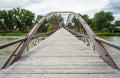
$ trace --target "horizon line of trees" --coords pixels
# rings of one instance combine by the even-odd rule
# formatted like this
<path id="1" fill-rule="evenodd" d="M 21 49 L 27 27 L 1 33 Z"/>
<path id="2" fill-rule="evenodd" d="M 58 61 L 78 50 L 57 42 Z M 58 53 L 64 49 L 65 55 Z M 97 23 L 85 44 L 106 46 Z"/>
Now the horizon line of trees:
<path id="1" fill-rule="evenodd" d="M 3 33 L 21 32 L 24 33 L 24 32 L 28 32 L 35 24 L 36 23 L 44 16 L 40 15 L 37 15 L 37 17 L 34 16 L 36 15 L 32 12 L 28 10 L 24 9 L 16 8 L 11 9 L 13 10 L 0 10 L 0 32 Z M 114 22 L 116 23 L 112 24 L 112 23 L 115 18 L 114 17 L 112 13 L 111 12 L 107 12 L 101 11 L 97 13 L 96 13 L 93 18 L 89 18 L 89 16 L 85 14 L 83 15 L 79 14 L 89 25 L 94 31 L 101 32 L 114 32 L 115 25 L 116 26 L 120 26 L 120 20 Z M 64 20 L 62 16 L 57 14 L 55 14 L 53 15 L 47 19 L 46 19 L 42 25 L 39 29 L 39 32 L 44 32 L 49 31 L 56 28 L 56 27 L 60 26 L 64 26 Z M 82 27 L 77 18 L 74 17 L 72 20 L 72 24 L 70 23 L 69 22 L 69 27 L 73 28 L 77 31 L 84 31 L 83 27 Z"/>
<path id="2" fill-rule="evenodd" d="M 37 15 L 37 17 L 34 16 L 36 15 L 32 12 L 28 10 L 24 9 L 16 8 L 11 9 L 13 10 L 0 10 L 0 32 L 3 33 L 11 33 L 20 32 L 25 33 L 29 31 L 43 16 L 44 15 Z M 43 24 L 40 26 L 39 31 L 40 32 L 44 32 L 49 31 L 53 29 L 54 29 L 60 25 L 64 25 L 64 20 L 62 16 L 57 14 L 55 14 L 45 20 Z"/>
<path id="3" fill-rule="evenodd" d="M 13 32 L 17 32 L 17 31 L 21 32 L 25 32 L 29 30 L 32 26 L 35 20 L 35 14 L 28 10 L 24 9 L 16 8 L 17 9 L 13 8 L 12 10 L 0 10 L 0 32 L 6 32 L 4 33 L 8 32 L 7 33 Z"/>
<path id="4" fill-rule="evenodd" d="M 101 11 L 97 13 L 96 13 L 93 18 L 88 18 L 90 17 L 86 14 L 83 15 L 79 14 L 87 23 L 92 29 L 93 30 L 96 32 L 115 32 L 116 31 L 115 28 L 116 26 L 120 26 L 120 20 L 118 20 L 113 23 L 114 19 L 115 19 L 112 13 L 110 12 Z M 75 17 L 74 16 L 71 23 L 70 24 L 69 22 L 70 28 L 74 28 L 75 31 L 81 32 L 85 31 L 83 27 L 80 23 L 78 19 Z"/>

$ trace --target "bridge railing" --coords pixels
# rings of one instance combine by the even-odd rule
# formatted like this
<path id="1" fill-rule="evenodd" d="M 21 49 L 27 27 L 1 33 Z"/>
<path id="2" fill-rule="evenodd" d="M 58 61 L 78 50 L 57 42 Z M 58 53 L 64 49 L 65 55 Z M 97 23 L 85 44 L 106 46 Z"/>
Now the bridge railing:
<path id="1" fill-rule="evenodd" d="M 107 49 L 106 51 L 108 54 L 105 54 L 107 58 L 107 56 L 110 56 L 108 55 L 110 53 L 110 55 L 111 56 L 114 61 L 119 62 L 118 61 L 114 59 L 116 59 L 115 56 L 116 56 L 115 52 L 119 52 L 120 50 L 120 46 L 111 42 L 101 38 L 97 36 L 93 37 L 95 38 L 95 40 L 103 45 L 104 49 L 106 49 L 109 47 L 108 51 Z M 77 32 L 71 29 L 70 30 L 67 26 L 67 28 L 64 28 L 67 30 L 77 37 L 78 37 L 78 39 L 82 40 L 86 45 L 92 47 L 93 51 L 94 50 L 96 49 L 96 45 L 95 47 L 94 42 L 93 44 L 90 38 L 87 34 L 82 34 L 84 33 Z M 113 48 L 114 52 L 114 54 L 110 49 Z M 120 64 L 118 63 L 116 64 L 118 65 Z M 119 69 L 119 66 L 118 67 L 117 69 Z M 101 55 L 100 58 L 102 58 Z M 113 66 L 113 68 L 114 68 L 114 67 Z"/>
<path id="2" fill-rule="evenodd" d="M 79 37 L 77 38 L 81 40 L 85 43 L 86 43 L 87 46 L 92 46 L 92 48 L 94 51 L 96 47 L 95 46 L 93 42 L 92 44 L 90 37 L 86 34 L 82 34 L 84 33 L 77 32 L 73 30 L 68 28 L 69 27 L 65 27 L 66 31 L 67 30 L 77 37 Z M 101 38 L 97 36 L 95 37 L 94 37 L 96 41 L 106 45 L 115 49 L 120 50 L 120 46 L 111 42 Z M 105 46 L 104 47 L 105 49 Z M 108 52 L 109 54 L 109 51 Z M 107 54 L 106 55 L 107 57 Z"/>
<path id="3" fill-rule="evenodd" d="M 13 45 L 17 43 L 25 41 L 27 38 L 28 37 L 25 37 L 18 39 L 4 44 L 2 44 L 0 45 L 0 49 L 2 49 Z M 56 29 L 45 33 L 43 33 L 39 35 L 33 36 L 31 40 L 38 39 L 36 38 L 42 37 L 42 39 L 44 35 L 44 37 L 51 34 L 56 31 Z"/>
<path id="4" fill-rule="evenodd" d="M 77 37 L 77 38 L 81 40 L 85 43 L 86 43 L 87 46 L 91 45 L 90 44 L 90 40 L 89 42 L 90 39 L 88 35 L 82 33 L 76 32 L 73 30 L 68 28 L 64 28 L 67 30 Z"/>
<path id="5" fill-rule="evenodd" d="M 12 47 L 12 49 L 14 48 L 14 49 L 17 49 L 21 45 L 22 42 L 25 42 L 27 40 L 27 37 L 25 37 L 3 44 L 0 45 L 0 50 L 2 50 L 3 51 L 4 50 L 5 54 L 7 53 L 11 54 L 10 56 L 6 56 L 4 57 L 4 61 L 6 61 L 7 60 L 7 62 L 5 64 L 8 63 L 8 60 L 6 59 L 5 58 L 8 58 L 9 57 L 9 58 L 13 56 L 16 56 L 14 52 L 12 53 L 13 50 L 10 50 L 10 48 Z M 36 46 L 41 40 L 45 39 L 45 38 L 57 30 L 57 29 L 53 30 L 52 31 L 46 32 L 45 33 L 41 33 L 41 34 L 35 35 L 31 39 L 27 45 L 26 47 L 26 50 L 24 50 L 24 53 L 26 53 L 27 51 L 29 51 L 29 48 L 32 48 L 33 46 Z M 5 63 L 3 62 L 3 64 L 0 64 L 0 65 L 3 65 Z M 4 50 L 5 48 L 7 51 Z M 2 68 L 3 69 L 5 65 Z M 16 45 L 14 46 L 14 45 Z M 18 47 L 16 48 L 16 47 Z M 9 50 L 9 51 L 8 50 Z M 1 51 L 0 51 L 1 52 Z M 12 53 L 12 54 L 11 53 Z M 2 59 L 3 60 L 3 59 Z M 1 67 L 1 66 L 0 67 Z"/>
<path id="6" fill-rule="evenodd" d="M 101 38 L 97 36 L 96 35 L 95 39 L 100 42 L 114 48 L 118 50 L 120 50 L 120 45 L 115 44 L 111 42 Z M 76 37 L 80 38 L 80 37 L 84 38 L 83 41 L 89 43 L 87 45 L 91 43 L 87 40 L 91 38 L 87 35 L 79 32 L 72 31 L 74 30 L 67 28 L 64 29 L 66 29 L 70 32 L 73 33 Z"/>
<path id="7" fill-rule="evenodd" d="M 120 46 L 116 44 L 112 43 L 111 42 L 106 40 L 99 37 L 95 37 L 96 40 L 107 45 L 116 49 L 120 50 Z"/>
<path id="8" fill-rule="evenodd" d="M 49 13 L 43 17 L 38 21 L 38 24 L 37 22 L 31 30 L 30 30 L 25 39 L 18 40 L 13 42 L 9 44 L 10 43 L 3 45 L 1 45 L 1 49 L 2 48 L 6 47 L 4 46 L 8 47 L 6 46 L 11 45 L 19 42 L 19 44 L 12 54 L 11 55 L 7 61 L 2 68 L 3 70 L 3 68 L 7 68 L 8 67 L 20 58 L 27 46 L 27 51 L 28 49 L 28 43 L 33 39 L 37 37 L 39 38 L 39 36 L 35 36 L 34 38 L 34 34 L 36 34 L 36 32 L 40 29 L 38 28 L 42 27 L 42 23 L 43 25 L 45 21 L 55 13 L 52 12 L 50 13 Z M 46 34 L 50 33 L 49 34 L 52 32 L 55 32 L 58 28 L 59 30 L 59 27 L 56 27 L 56 29 L 47 33 L 44 33 Z M 32 42 L 34 45 L 36 44 L 32 41 Z"/>
<path id="9" fill-rule="evenodd" d="M 25 36 L 24 38 L 23 38 L 16 40 L 3 44 L 0 45 L 0 49 L 1 49 L 11 46 L 15 44 L 23 41 L 27 39 Z"/>
<path id="10" fill-rule="evenodd" d="M 70 20 L 71 16 L 79 21 L 80 26 L 83 26 L 81 27 L 85 30 L 84 31 L 88 36 L 94 45 L 96 50 L 97 50 L 101 58 L 102 59 L 111 66 L 116 69 L 120 69 L 119 68 L 111 56 L 107 51 L 102 43 L 103 42 L 99 40 L 98 42 L 98 39 L 95 37 L 97 37 L 95 33 L 94 32 L 87 23 L 87 22 L 83 20 L 81 16 L 79 14 L 72 12 L 74 13 L 70 13 L 67 19 L 66 23 L 66 27 L 70 26 L 69 25 L 69 23 L 71 19 Z"/>

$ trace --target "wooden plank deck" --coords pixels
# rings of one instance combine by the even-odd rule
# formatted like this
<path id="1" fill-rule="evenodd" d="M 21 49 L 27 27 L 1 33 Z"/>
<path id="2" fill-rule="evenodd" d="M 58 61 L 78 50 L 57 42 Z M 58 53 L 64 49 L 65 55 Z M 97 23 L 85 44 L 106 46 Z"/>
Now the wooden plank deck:
<path id="1" fill-rule="evenodd" d="M 24 56 L 19 60 L 13 64 L 13 65 L 6 69 L 1 70 L 0 73 L 0 78 L 120 78 L 120 73 L 119 71 L 114 69 L 107 64 L 102 60 L 99 58 L 99 54 L 98 53 L 93 51 L 87 46 L 82 42 L 75 37 L 70 33 L 64 29 L 62 28 L 44 40 L 37 46 L 32 49 L 29 53 Z"/>

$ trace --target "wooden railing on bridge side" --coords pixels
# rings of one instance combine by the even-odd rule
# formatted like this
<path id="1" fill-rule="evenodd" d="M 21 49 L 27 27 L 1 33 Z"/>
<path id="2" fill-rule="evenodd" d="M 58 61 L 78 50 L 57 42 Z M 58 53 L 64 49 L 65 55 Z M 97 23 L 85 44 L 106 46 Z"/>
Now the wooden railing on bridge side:
<path id="1" fill-rule="evenodd" d="M 10 42 L 5 44 L 0 45 L 0 49 L 3 49 L 16 44 L 19 43 L 20 43 L 16 49 L 20 46 L 21 43 L 26 41 L 27 39 L 27 37 L 26 37 L 16 40 Z M 31 38 L 31 40 L 29 42 L 35 39 L 36 39 L 35 42 L 36 43 L 33 43 L 34 47 L 37 43 L 36 42 L 38 42 L 39 44 L 40 40 L 39 42 L 39 37 L 43 37 L 42 38 L 47 36 L 55 32 L 57 29 L 44 33 L 42 33 Z M 5 64 L 2 68 L 2 69 L 6 67 L 5 66 L 8 62 L 11 57 L 16 56 L 14 52 L 16 51 L 14 51 L 9 58 Z M 27 47 L 26 45 L 27 49 L 27 51 L 29 51 L 29 47 L 27 43 Z"/>
<path id="2" fill-rule="evenodd" d="M 115 44 L 111 42 L 101 38 L 97 36 L 96 35 L 95 39 L 100 42 L 105 44 L 118 50 L 120 50 L 120 45 Z M 78 32 L 76 32 L 70 29 L 66 28 L 65 29 L 72 33 L 77 37 L 82 37 L 88 39 L 90 37 L 88 35 Z M 76 36 L 76 34 L 77 34 L 77 35 Z M 85 39 L 84 38 L 84 40 L 85 40 Z M 88 44 L 89 44 L 89 43 L 88 42 Z"/>
<path id="3" fill-rule="evenodd" d="M 84 40 L 83 41 L 88 43 L 85 45 L 89 46 L 90 44 L 90 40 L 89 42 L 90 37 L 88 35 L 78 32 L 73 31 L 73 30 L 66 27 L 65 28 L 65 29 L 72 33 L 74 35 L 79 38 L 80 37 L 84 38 Z M 107 45 L 114 48 L 118 50 L 120 50 L 120 46 L 116 44 L 112 43 L 111 42 L 96 36 L 97 37 L 94 37 L 96 41 Z M 107 54 L 105 55 L 107 56 L 105 57 L 110 56 L 107 51 L 106 49 Z M 93 45 L 93 50 L 95 50 L 95 47 L 97 46 Z M 101 55 L 100 57 L 102 58 Z M 118 67 L 117 69 L 119 69 Z M 93 42 L 93 44 L 94 44 L 94 43 Z M 105 47 L 104 48 L 105 50 Z"/>

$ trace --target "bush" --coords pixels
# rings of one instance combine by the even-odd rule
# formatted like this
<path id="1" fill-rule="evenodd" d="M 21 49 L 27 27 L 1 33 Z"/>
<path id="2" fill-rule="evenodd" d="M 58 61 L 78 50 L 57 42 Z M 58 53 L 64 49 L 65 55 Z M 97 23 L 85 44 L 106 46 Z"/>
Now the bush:
<path id="1" fill-rule="evenodd" d="M 105 28 L 101 31 L 104 32 L 110 32 L 109 29 Z"/>
<path id="2" fill-rule="evenodd" d="M 56 26 L 49 26 L 48 28 L 48 32 L 49 31 L 56 29 Z"/>

